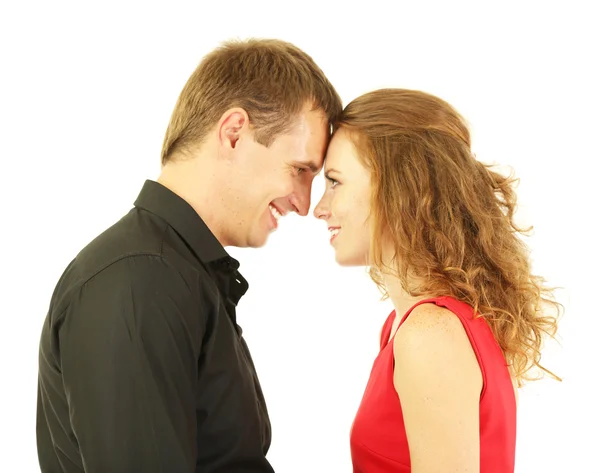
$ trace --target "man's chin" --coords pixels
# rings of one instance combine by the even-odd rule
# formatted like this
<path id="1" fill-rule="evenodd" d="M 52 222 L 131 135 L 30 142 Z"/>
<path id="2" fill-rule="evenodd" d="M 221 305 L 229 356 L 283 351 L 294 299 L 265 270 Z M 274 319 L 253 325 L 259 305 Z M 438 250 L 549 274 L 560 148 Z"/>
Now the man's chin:
<path id="1" fill-rule="evenodd" d="M 263 233 L 265 234 L 258 235 L 254 235 L 249 238 L 247 242 L 247 247 L 252 248 L 260 248 L 264 247 L 267 243 L 270 234 L 268 233 Z"/>

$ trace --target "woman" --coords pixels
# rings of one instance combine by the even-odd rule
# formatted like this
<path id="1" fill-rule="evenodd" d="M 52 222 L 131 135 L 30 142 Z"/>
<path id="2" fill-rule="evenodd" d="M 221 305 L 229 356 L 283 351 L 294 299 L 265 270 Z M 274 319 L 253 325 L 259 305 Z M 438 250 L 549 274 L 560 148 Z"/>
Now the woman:
<path id="1" fill-rule="evenodd" d="M 411 472 L 416 473 L 505 473 L 514 471 L 517 387 L 533 377 L 531 368 L 551 373 L 540 365 L 540 349 L 544 335 L 555 335 L 559 306 L 541 278 L 532 275 L 527 249 L 517 233 L 522 232 L 513 221 L 516 199 L 512 186 L 515 180 L 503 176 L 475 159 L 470 149 L 470 135 L 463 119 L 450 105 L 438 98 L 419 91 L 384 89 L 365 94 L 349 104 L 344 111 L 329 148 L 325 165 L 326 189 L 314 215 L 326 221 L 338 264 L 370 266 L 371 277 L 395 306 L 382 328 L 381 346 L 352 427 L 351 450 L 355 473 Z"/>

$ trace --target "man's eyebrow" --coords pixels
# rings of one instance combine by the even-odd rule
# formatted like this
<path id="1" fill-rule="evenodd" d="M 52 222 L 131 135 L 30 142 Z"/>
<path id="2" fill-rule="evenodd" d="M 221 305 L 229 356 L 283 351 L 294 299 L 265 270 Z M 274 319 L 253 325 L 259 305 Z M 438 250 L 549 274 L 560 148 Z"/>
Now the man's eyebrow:
<path id="1" fill-rule="evenodd" d="M 304 166 L 308 168 L 313 174 L 318 174 L 321 168 L 322 167 L 315 162 L 311 161 L 299 161 L 296 163 L 300 166 Z"/>

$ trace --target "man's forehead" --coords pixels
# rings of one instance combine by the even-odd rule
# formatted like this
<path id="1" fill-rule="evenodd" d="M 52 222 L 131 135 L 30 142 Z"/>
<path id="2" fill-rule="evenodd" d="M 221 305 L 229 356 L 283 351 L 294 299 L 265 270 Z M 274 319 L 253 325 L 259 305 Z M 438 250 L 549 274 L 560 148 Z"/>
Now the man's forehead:
<path id="1" fill-rule="evenodd" d="M 325 157 L 325 153 L 321 154 L 320 152 L 311 152 L 313 153 L 307 151 L 303 156 L 298 156 L 295 161 L 295 164 L 301 167 L 307 168 L 310 172 L 314 174 L 318 174 L 321 170 L 323 166 Z"/>

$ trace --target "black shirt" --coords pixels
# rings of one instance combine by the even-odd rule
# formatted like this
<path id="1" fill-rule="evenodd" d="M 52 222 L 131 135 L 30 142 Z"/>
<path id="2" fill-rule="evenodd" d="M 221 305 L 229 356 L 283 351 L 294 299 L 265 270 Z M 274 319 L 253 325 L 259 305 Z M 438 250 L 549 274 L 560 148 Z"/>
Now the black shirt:
<path id="1" fill-rule="evenodd" d="M 131 211 L 82 250 L 65 270 L 55 289 L 41 335 L 39 358 L 39 379 L 37 421 L 37 446 L 42 473 L 268 473 L 274 472 L 265 457 L 271 441 L 270 423 L 261 388 L 246 344 L 236 320 L 236 305 L 249 286 L 238 270 L 239 263 L 229 255 L 188 203 L 157 182 L 146 181 Z"/>

